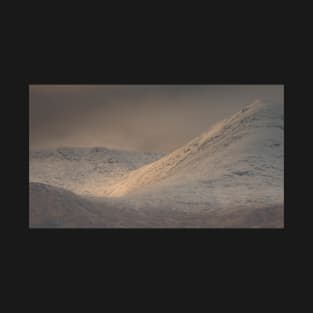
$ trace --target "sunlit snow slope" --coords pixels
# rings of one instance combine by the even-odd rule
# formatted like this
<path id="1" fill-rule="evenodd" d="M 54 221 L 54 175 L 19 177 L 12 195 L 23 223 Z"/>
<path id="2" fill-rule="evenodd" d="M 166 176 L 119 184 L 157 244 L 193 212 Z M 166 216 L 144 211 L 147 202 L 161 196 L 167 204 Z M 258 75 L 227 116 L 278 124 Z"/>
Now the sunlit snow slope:
<path id="1" fill-rule="evenodd" d="M 221 208 L 225 209 L 231 207 L 263 207 L 271 205 L 283 206 L 284 146 L 284 130 L 283 103 L 265 103 L 261 101 L 255 101 L 231 117 L 217 124 L 211 129 L 168 155 L 152 163 L 130 172 L 127 176 L 111 186 L 106 192 L 106 196 L 115 197 L 127 196 L 143 203 L 157 206 L 163 204 L 172 204 L 175 208 L 188 206 L 192 209 L 208 207 Z"/>
<path id="2" fill-rule="evenodd" d="M 113 182 L 118 178 L 122 177 L 126 173 L 143 165 L 154 161 L 165 154 L 159 153 L 148 153 L 132 151 L 113 150 L 102 147 L 86 148 L 62 147 L 62 148 L 43 150 L 34 150 L 30 151 L 29 166 L 29 178 L 30 182 L 36 182 L 67 189 L 68 190 L 82 195 L 99 196 L 103 195 L 105 187 L 108 184 Z"/>

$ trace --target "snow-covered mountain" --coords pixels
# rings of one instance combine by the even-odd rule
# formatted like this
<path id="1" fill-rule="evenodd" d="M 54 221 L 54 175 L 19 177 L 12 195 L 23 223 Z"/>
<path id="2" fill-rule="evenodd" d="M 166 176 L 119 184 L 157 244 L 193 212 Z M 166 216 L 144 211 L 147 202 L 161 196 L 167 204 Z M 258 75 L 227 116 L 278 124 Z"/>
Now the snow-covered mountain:
<path id="1" fill-rule="evenodd" d="M 255 101 L 231 117 L 217 124 L 208 131 L 166 156 L 152 163 L 130 172 L 127 176 L 111 186 L 106 191 L 107 196 L 114 197 L 128 196 L 138 207 L 151 205 L 156 207 L 166 205 L 176 208 L 187 208 L 191 210 L 209 208 L 218 208 L 223 209 L 239 207 L 263 207 L 275 205 L 283 207 L 284 169 L 284 131 L 283 104 Z"/>
<path id="2" fill-rule="evenodd" d="M 284 104 L 256 101 L 229 118 L 217 124 L 207 131 L 180 148 L 165 156 L 161 153 L 146 153 L 112 150 L 104 148 L 63 148 L 30 152 L 30 227 L 231 227 L 283 227 L 284 187 Z"/>
<path id="3" fill-rule="evenodd" d="M 36 182 L 67 189 L 81 195 L 98 196 L 102 196 L 106 185 L 113 182 L 124 175 L 129 171 L 156 160 L 165 154 L 161 153 L 155 153 L 115 150 L 102 147 L 87 148 L 63 147 L 62 148 L 41 150 L 31 150 L 29 161 L 29 181 Z"/>
<path id="4" fill-rule="evenodd" d="M 78 195 L 65 189 L 40 183 L 30 183 L 30 218 L 29 223 L 32 228 L 116 228 L 142 227 L 145 228 L 149 227 L 154 228 L 193 227 L 197 228 L 206 227 L 223 228 L 227 227 L 236 228 L 241 228 L 245 227 L 254 228 L 283 227 L 283 221 L 282 211 L 280 206 L 273 206 L 260 208 L 255 207 L 248 209 L 239 209 L 235 210 L 221 211 L 217 214 L 209 213 L 205 211 L 192 211 L 172 210 L 167 207 L 159 207 L 157 211 L 147 208 L 140 210 L 134 210 L 132 204 L 126 202 L 120 202 L 116 199 L 103 199 L 99 200 L 91 199 Z"/>
<path id="5" fill-rule="evenodd" d="M 29 183 L 30 195 L 29 199 L 30 203 L 30 209 L 29 222 L 31 227 L 80 227 L 84 226 L 87 227 L 92 225 L 98 221 L 98 217 L 91 202 L 67 190 L 49 185 L 40 183 Z"/>

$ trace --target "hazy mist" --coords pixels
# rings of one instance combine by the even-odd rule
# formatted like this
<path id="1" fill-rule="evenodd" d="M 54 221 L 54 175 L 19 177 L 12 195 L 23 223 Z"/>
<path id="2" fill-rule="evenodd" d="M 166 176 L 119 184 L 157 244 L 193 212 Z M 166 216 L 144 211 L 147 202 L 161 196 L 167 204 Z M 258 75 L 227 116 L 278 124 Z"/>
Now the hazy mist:
<path id="1" fill-rule="evenodd" d="M 30 85 L 30 148 L 47 148 L 59 146 L 102 146 L 114 148 L 147 151 L 161 151 L 168 152 L 180 146 L 207 129 L 220 120 L 228 117 L 256 99 L 283 103 L 283 85 L 278 85 Z"/>

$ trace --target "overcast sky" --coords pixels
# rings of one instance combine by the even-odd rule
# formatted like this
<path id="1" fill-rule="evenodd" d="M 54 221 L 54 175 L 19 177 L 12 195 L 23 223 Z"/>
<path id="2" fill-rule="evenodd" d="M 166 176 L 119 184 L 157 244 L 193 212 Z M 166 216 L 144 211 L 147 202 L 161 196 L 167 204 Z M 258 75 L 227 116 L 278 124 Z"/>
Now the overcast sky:
<path id="1" fill-rule="evenodd" d="M 206 130 L 216 122 L 228 117 L 256 99 L 283 103 L 283 85 L 277 85 L 115 85 L 30 85 L 30 148 L 48 148 L 60 146 L 102 146 L 114 148 L 147 151 L 159 151 L 170 152 Z"/>

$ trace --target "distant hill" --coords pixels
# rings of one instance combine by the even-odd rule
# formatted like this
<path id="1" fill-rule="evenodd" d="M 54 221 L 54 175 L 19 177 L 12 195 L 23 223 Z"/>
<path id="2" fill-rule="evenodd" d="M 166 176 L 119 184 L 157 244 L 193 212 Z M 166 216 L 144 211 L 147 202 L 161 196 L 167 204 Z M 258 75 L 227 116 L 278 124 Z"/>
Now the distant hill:
<path id="1" fill-rule="evenodd" d="M 163 153 L 155 153 L 131 151 L 116 150 L 103 147 L 85 148 L 63 147 L 58 149 L 31 150 L 29 157 L 29 178 L 31 182 L 38 182 L 67 189 L 81 195 L 94 196 L 102 196 L 109 181 L 111 183 L 116 179 L 121 177 L 129 171 L 156 160 L 165 154 Z"/>

